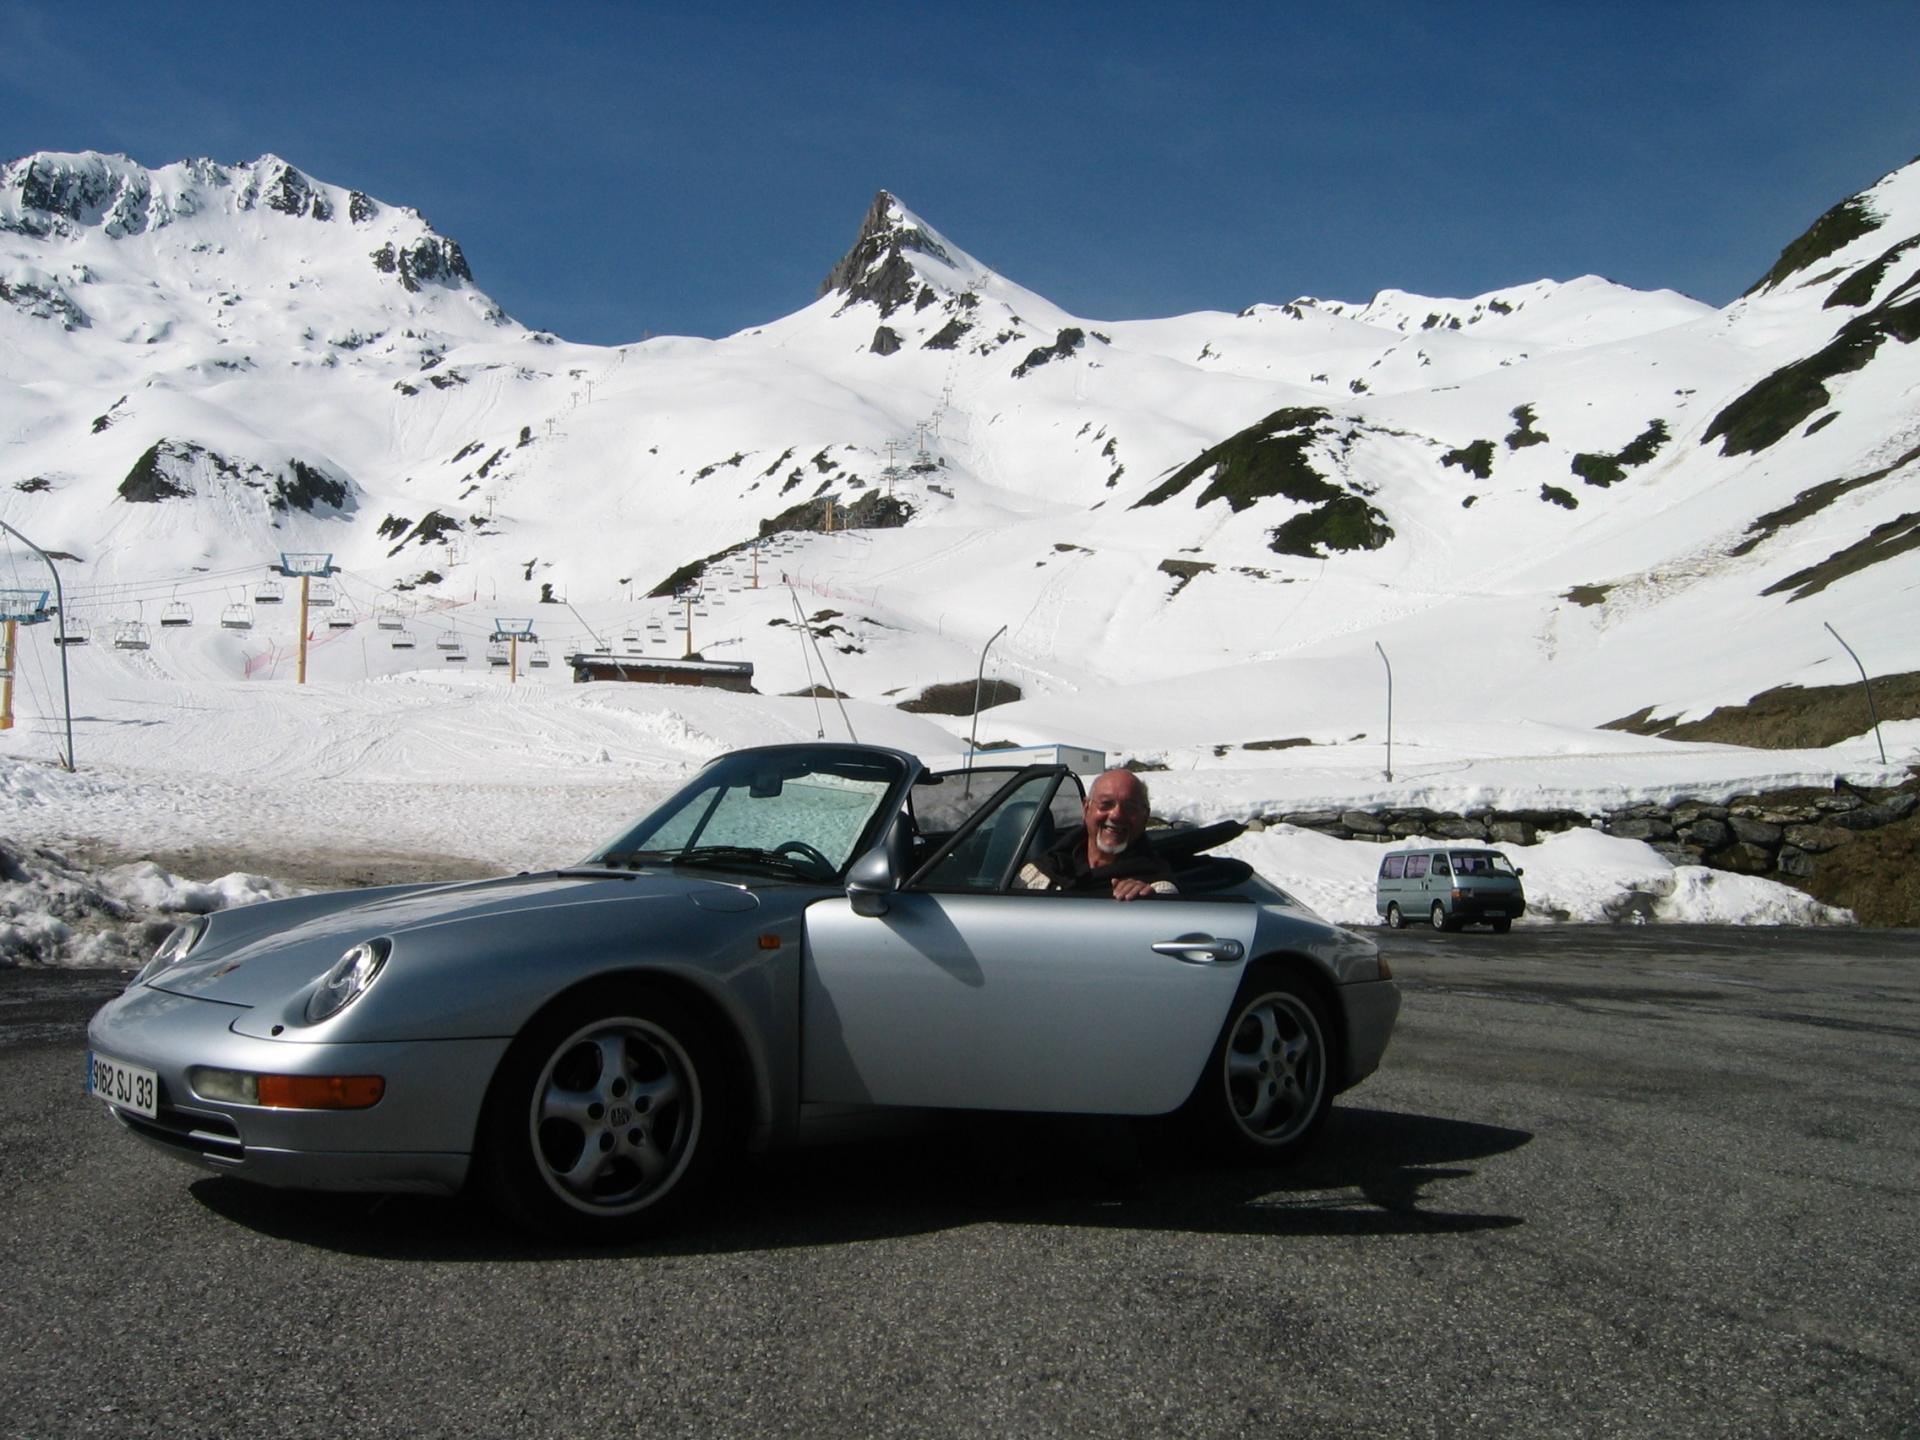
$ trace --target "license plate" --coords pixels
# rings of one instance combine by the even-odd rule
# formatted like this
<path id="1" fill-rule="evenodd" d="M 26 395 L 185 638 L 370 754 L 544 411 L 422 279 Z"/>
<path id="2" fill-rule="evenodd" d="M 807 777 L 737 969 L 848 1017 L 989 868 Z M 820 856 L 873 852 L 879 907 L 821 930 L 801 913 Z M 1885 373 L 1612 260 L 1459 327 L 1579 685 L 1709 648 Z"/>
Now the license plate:
<path id="1" fill-rule="evenodd" d="M 157 1077 L 154 1071 L 91 1051 L 88 1058 L 87 1087 L 89 1093 L 117 1107 L 128 1109 L 150 1119 L 157 1117 Z"/>

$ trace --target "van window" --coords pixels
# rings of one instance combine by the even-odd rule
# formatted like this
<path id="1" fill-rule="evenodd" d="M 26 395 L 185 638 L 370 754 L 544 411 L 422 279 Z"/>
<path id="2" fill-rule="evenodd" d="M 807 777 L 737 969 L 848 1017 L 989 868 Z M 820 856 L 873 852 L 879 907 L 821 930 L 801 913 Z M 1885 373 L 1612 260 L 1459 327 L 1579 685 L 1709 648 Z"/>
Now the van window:
<path id="1" fill-rule="evenodd" d="M 1430 857 L 1424 854 L 1417 854 L 1408 856 L 1406 866 L 1406 878 L 1410 879 L 1423 878 L 1428 875 Z"/>
<path id="2" fill-rule="evenodd" d="M 1381 878 L 1390 879 L 1400 879 L 1404 876 L 1407 857 L 1403 854 L 1397 853 L 1384 857 L 1381 873 Z"/>
<path id="3" fill-rule="evenodd" d="M 1446 875 L 1450 874 L 1447 857 L 1443 855 L 1437 855 L 1433 857 L 1432 870 L 1435 875 Z"/>

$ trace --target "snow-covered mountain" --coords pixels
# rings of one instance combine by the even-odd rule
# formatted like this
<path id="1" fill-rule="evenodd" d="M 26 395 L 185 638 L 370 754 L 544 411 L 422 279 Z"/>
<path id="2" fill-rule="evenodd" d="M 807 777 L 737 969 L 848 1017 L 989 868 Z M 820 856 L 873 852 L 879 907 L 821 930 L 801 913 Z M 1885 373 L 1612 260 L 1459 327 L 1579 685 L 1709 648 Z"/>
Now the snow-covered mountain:
<path id="1" fill-rule="evenodd" d="M 795 641 L 786 575 L 831 635 L 832 685 L 883 704 L 974 673 L 981 646 L 1004 623 L 992 665 L 1027 697 L 992 713 L 995 737 L 1080 739 L 1205 763 L 1215 750 L 1269 737 L 1379 744 L 1381 649 L 1392 657 L 1402 724 L 1501 723 L 1526 753 L 1584 747 L 1593 728 L 1633 712 L 1690 716 L 1782 684 L 1837 684 L 1853 674 L 1823 625 L 1842 631 L 1878 674 L 1920 670 L 1920 509 L 1913 497 L 1920 441 L 1920 164 L 1895 172 L 1820 218 L 1746 296 L 1724 309 L 1581 276 L 1451 300 L 1384 290 L 1365 305 L 1314 299 L 1152 320 L 1078 318 L 982 264 L 883 191 L 812 304 L 721 341 L 666 337 L 603 349 L 524 329 L 484 295 L 456 245 L 411 210 L 312 178 L 274 156 L 232 167 L 198 159 L 149 171 L 119 156 L 38 153 L 0 168 L 0 519 L 62 556 L 69 615 L 105 637 L 190 609 L 147 650 L 71 652 L 82 666 L 156 665 L 174 676 L 245 677 L 292 641 L 286 611 L 259 603 L 282 551 L 332 554 L 340 624 L 316 635 L 314 674 L 338 680 L 441 663 L 433 643 L 477 649 L 499 616 L 530 616 L 553 653 L 598 642 L 679 654 L 673 583 L 705 580 L 694 642 L 712 656 L 752 659 L 764 692 L 824 683 Z"/>

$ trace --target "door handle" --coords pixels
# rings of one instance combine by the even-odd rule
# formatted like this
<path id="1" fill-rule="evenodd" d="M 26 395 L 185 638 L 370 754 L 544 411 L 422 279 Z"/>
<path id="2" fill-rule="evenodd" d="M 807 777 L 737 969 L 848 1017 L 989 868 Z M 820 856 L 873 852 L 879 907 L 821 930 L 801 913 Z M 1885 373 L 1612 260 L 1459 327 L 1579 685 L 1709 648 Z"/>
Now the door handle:
<path id="1" fill-rule="evenodd" d="M 1233 963 L 1240 960 L 1245 954 L 1243 944 L 1231 938 L 1222 939 L 1196 933 L 1165 941 L 1152 942 L 1151 949 L 1157 953 L 1195 964 Z"/>

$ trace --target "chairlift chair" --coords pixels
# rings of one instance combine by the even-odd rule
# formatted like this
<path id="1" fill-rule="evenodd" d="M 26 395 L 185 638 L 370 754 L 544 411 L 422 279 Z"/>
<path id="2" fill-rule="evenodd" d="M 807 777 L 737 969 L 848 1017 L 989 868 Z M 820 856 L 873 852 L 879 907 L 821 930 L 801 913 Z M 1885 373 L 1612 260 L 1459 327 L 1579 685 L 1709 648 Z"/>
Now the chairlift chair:
<path id="1" fill-rule="evenodd" d="M 441 634 L 435 641 L 435 647 L 442 651 L 456 651 L 461 649 L 461 641 L 455 632 L 449 630 Z"/>
<path id="2" fill-rule="evenodd" d="M 399 628 L 392 635 L 389 642 L 392 649 L 397 650 L 410 650 L 415 648 L 415 640 L 411 633 L 403 628 Z"/>
<path id="3" fill-rule="evenodd" d="M 131 650 L 146 650 L 150 648 L 147 627 L 142 621 L 123 622 L 117 630 L 114 643 L 116 648 Z"/>
<path id="4" fill-rule="evenodd" d="M 307 602 L 309 608 L 324 608 L 333 607 L 336 603 L 335 589 L 331 582 L 324 580 L 315 580 L 309 587 Z"/>
<path id="5" fill-rule="evenodd" d="M 77 615 L 66 618 L 64 634 L 56 636 L 55 643 L 58 647 L 81 646 L 87 644 L 91 634 L 91 624 Z"/>
<path id="6" fill-rule="evenodd" d="M 529 660 L 529 668 L 550 668 L 550 660 L 547 652 L 543 647 L 535 650 Z"/>
<path id="7" fill-rule="evenodd" d="M 469 657 L 464 648 L 457 648 L 444 651 L 443 658 L 447 663 L 465 663 Z"/>
<path id="8" fill-rule="evenodd" d="M 253 624 L 250 608 L 243 602 L 237 602 L 226 607 L 222 612 L 220 624 L 223 629 L 240 630 L 250 630 Z"/>
<path id="9" fill-rule="evenodd" d="M 403 631 L 404 623 L 398 611 L 390 607 L 382 607 L 376 613 L 376 628 L 385 631 Z"/>
<path id="10" fill-rule="evenodd" d="M 507 645 L 497 643 L 488 645 L 487 658 L 490 667 L 503 668 L 507 667 L 509 663 L 509 654 Z"/>
<path id="11" fill-rule="evenodd" d="M 283 602 L 283 588 L 279 581 L 269 579 L 260 583 L 255 590 L 254 603 L 262 605 L 277 605 Z"/>
<path id="12" fill-rule="evenodd" d="M 170 602 L 163 608 L 159 622 L 161 628 L 183 628 L 191 626 L 193 619 L 192 609 L 185 601 L 175 600 Z"/>

